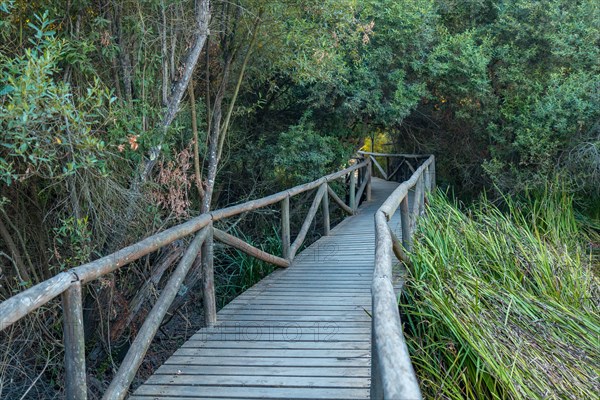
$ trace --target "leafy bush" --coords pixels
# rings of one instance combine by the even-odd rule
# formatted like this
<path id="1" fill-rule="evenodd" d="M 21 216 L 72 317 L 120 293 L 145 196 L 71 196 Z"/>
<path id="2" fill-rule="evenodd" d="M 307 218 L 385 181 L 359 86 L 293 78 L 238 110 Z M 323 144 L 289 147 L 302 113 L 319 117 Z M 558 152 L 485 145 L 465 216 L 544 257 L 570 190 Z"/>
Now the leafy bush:
<path id="1" fill-rule="evenodd" d="M 0 90 L 4 97 L 0 105 L 0 124 L 4 137 L 0 151 L 0 179 L 9 186 L 16 180 L 22 181 L 32 176 L 50 179 L 60 179 L 73 174 L 79 169 L 92 168 L 105 174 L 105 160 L 103 156 L 106 150 L 106 143 L 94 133 L 93 128 L 103 120 L 106 107 L 112 100 L 109 91 L 96 80 L 82 96 L 73 96 L 70 85 L 57 79 L 55 75 L 58 71 L 58 62 L 64 50 L 64 42 L 55 38 L 53 31 L 49 31 L 50 22 L 45 15 L 36 17 L 39 26 L 29 24 L 36 32 L 32 47 L 25 50 L 23 55 L 15 58 L 0 57 L 0 71 L 4 85 Z"/>
<path id="2" fill-rule="evenodd" d="M 334 137 L 321 135 L 309 124 L 302 122 L 300 124 L 293 126 L 279 136 L 278 142 L 275 150 L 276 154 L 273 160 L 275 177 L 285 187 L 313 181 L 327 174 L 339 169 L 348 158 L 349 151 Z"/>

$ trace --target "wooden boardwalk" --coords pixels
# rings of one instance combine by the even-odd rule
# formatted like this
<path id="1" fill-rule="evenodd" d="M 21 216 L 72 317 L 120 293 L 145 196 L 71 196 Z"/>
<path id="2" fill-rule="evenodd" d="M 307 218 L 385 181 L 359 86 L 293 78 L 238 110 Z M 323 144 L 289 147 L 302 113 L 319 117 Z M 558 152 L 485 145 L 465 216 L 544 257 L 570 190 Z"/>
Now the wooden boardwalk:
<path id="1" fill-rule="evenodd" d="M 363 203 L 357 214 L 344 220 L 326 236 L 314 243 L 297 256 L 290 268 L 278 270 L 239 296 L 218 313 L 218 326 L 201 329 L 166 361 L 130 398 L 139 400 L 158 399 L 250 399 L 257 398 L 280 399 L 369 399 L 370 377 L 371 282 L 374 259 L 374 231 L 373 214 L 398 184 L 373 178 L 372 201 Z"/>

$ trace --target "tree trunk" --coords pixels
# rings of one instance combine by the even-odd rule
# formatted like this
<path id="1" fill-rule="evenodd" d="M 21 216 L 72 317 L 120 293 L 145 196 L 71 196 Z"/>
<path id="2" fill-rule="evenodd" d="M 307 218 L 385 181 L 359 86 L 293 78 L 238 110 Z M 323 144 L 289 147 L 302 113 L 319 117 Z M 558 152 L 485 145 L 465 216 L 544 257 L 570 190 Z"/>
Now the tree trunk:
<path id="1" fill-rule="evenodd" d="M 174 119 L 179 109 L 179 105 L 188 86 L 199 57 L 209 34 L 210 8 L 210 0 L 201 0 L 196 10 L 196 25 L 194 43 L 185 60 L 181 79 L 176 83 L 172 90 L 160 127 L 163 132 L 163 137 Z M 149 158 L 146 162 L 138 182 L 134 185 L 135 189 L 139 190 L 138 185 L 146 181 L 158 159 L 161 149 L 160 145 L 149 150 Z"/>
<path id="2" fill-rule="evenodd" d="M 194 156 L 194 176 L 196 185 L 201 202 L 204 196 L 204 191 L 202 185 L 202 179 L 200 167 L 199 144 L 199 139 L 197 121 L 196 108 L 196 104 L 194 90 L 194 82 L 191 78 L 188 88 L 190 104 L 192 125 L 192 131 L 194 144 L 193 148 Z"/>
<path id="3" fill-rule="evenodd" d="M 217 163 L 221 158 L 224 144 L 229 125 L 234 107 L 245 72 L 246 67 L 250 56 L 252 52 L 259 27 L 259 24 L 261 19 L 262 11 L 261 11 L 255 21 L 254 28 L 252 34 L 251 40 L 244 58 L 238 77 L 235 89 L 223 124 L 223 127 L 220 133 L 219 143 L 217 155 Z"/>
<path id="4" fill-rule="evenodd" d="M 14 242 L 9 232 L 1 218 L 0 219 L 0 235 L 8 248 L 9 254 L 10 254 L 15 265 L 17 274 L 20 280 L 31 283 L 29 273 L 18 248 Z"/>

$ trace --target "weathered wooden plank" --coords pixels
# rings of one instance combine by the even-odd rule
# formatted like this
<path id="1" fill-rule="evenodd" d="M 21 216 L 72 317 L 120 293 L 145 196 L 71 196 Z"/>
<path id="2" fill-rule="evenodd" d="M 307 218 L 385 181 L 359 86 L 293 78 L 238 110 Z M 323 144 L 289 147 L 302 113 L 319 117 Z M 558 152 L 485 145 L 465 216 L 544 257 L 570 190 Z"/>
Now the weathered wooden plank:
<path id="1" fill-rule="evenodd" d="M 293 366 L 304 367 L 329 367 L 366 366 L 370 365 L 370 357 L 350 357 L 346 358 L 342 356 L 338 357 L 320 358 L 311 357 L 299 358 L 293 358 L 283 357 L 279 358 L 271 357 L 224 357 L 202 356 L 178 356 L 174 355 L 167 360 L 164 364 L 193 365 L 211 365 L 220 366 L 227 365 L 231 366 L 246 365 L 259 367 L 266 366 L 285 366 L 289 367 Z"/>
<path id="2" fill-rule="evenodd" d="M 218 357 L 250 357 L 254 358 L 258 357 L 269 358 L 335 358 L 343 357 L 352 358 L 362 357 L 365 358 L 370 358 L 370 349 L 366 350 L 335 349 L 331 350 L 321 349 L 246 349 L 235 348 L 233 349 L 195 348 L 186 348 L 179 348 L 173 355 L 176 356 L 195 356 Z"/>
<path id="3" fill-rule="evenodd" d="M 364 289 L 366 294 L 368 291 L 369 285 L 364 283 L 355 282 L 349 283 L 340 283 L 340 284 L 324 282 L 312 282 L 310 287 L 305 286 L 295 283 L 273 283 L 254 289 L 251 293 L 257 290 L 261 290 L 262 291 L 268 289 L 273 292 L 290 290 L 288 291 L 299 291 L 308 294 L 312 292 L 320 293 L 322 289 L 329 289 L 332 291 L 324 294 L 330 294 L 336 292 L 343 293 L 349 289 L 356 289 L 356 292 L 360 292 L 361 289 Z M 351 296 L 356 293 L 350 293 L 346 292 L 346 296 Z"/>
<path id="4" fill-rule="evenodd" d="M 258 341 L 202 341 L 190 340 L 183 344 L 181 348 L 223 349 L 221 348 L 232 349 L 275 349 L 280 350 L 289 349 L 300 350 L 307 349 L 350 350 L 361 350 L 370 351 L 370 341 L 356 342 L 317 341 L 304 342 L 296 341 L 274 341 L 270 340 Z"/>
<path id="5" fill-rule="evenodd" d="M 343 313 L 346 317 L 355 316 L 359 316 L 361 317 L 367 314 L 361 310 L 346 310 L 342 313 L 338 310 L 266 310 L 258 307 L 252 308 L 246 307 L 243 311 L 247 314 L 252 314 L 257 316 L 262 315 L 275 316 L 273 317 L 282 316 L 287 316 L 292 317 L 296 316 L 325 317 L 336 317 Z M 220 313 L 225 318 L 238 315 L 240 310 L 236 310 L 230 312 Z"/>
<path id="6" fill-rule="evenodd" d="M 368 389 L 358 388 L 321 388 L 317 387 L 313 388 L 302 387 L 294 388 L 286 388 L 272 387 L 268 388 L 254 387 L 214 387 L 199 389 L 192 386 L 147 385 L 144 385 L 136 391 L 135 396 L 151 396 L 160 400 L 161 395 L 168 393 L 175 398 L 220 398 L 226 396 L 235 397 L 245 399 L 264 398 L 268 396 L 283 399 L 307 399 L 314 400 L 315 398 L 328 399 L 345 399 L 362 398 L 367 399 L 369 394 Z"/>
<path id="7" fill-rule="evenodd" d="M 237 312 L 244 309 L 248 306 L 253 306 L 265 310 L 302 310 L 306 311 L 313 310 L 322 310 L 343 311 L 362 310 L 362 306 L 344 304 L 340 305 L 336 304 L 300 304 L 296 303 L 286 304 L 272 304 L 260 302 L 260 299 L 255 299 L 254 301 L 250 301 L 245 303 L 241 302 L 229 307 L 224 308 L 219 312 Z"/>
<path id="8" fill-rule="evenodd" d="M 330 322 L 353 321 L 359 321 L 364 320 L 369 317 L 365 313 L 365 316 L 343 315 L 338 315 L 334 318 L 328 318 L 325 316 L 313 315 L 315 316 L 295 315 L 240 315 L 224 316 L 223 321 L 231 322 L 232 321 L 260 321 L 264 322 L 268 321 L 279 322 L 298 322 L 302 321 L 319 322 Z"/>
<path id="9" fill-rule="evenodd" d="M 321 388 L 368 388 L 368 381 L 355 379 L 355 377 L 297 377 L 258 375 L 251 376 L 235 375 L 230 375 L 226 377 L 227 386 L 275 387 L 288 388 L 302 387 Z M 155 375 L 148 379 L 146 384 L 153 385 L 182 385 L 199 387 L 203 391 L 205 386 L 223 386 L 223 376 L 206 375 L 199 379 L 196 375 L 175 374 L 170 376 L 164 375 Z"/>
<path id="10" fill-rule="evenodd" d="M 229 366 L 188 366 L 190 365 L 164 364 L 155 373 L 163 375 L 175 374 L 196 375 L 217 375 L 223 377 L 223 381 L 226 382 L 227 377 L 232 375 L 237 376 L 261 376 L 266 375 L 270 376 L 307 377 L 311 376 L 334 377 L 344 376 L 358 378 L 369 378 L 370 372 L 369 367 L 294 367 L 264 366 L 259 369 L 252 366 L 236 366 L 234 369 Z M 351 345 L 351 342 L 339 342 L 344 345 Z M 303 342 L 293 342 L 296 343 L 305 343 Z"/>
<path id="11" fill-rule="evenodd" d="M 210 335 L 226 335 L 247 334 L 258 335 L 263 334 L 262 339 L 253 336 L 251 340 L 267 340 L 269 335 L 273 333 L 278 334 L 283 333 L 297 335 L 312 335 L 320 341 L 323 340 L 327 341 L 331 340 L 335 341 L 339 338 L 333 335 L 353 335 L 368 332 L 370 324 L 370 320 L 358 321 L 292 321 L 245 320 L 241 321 L 226 321 L 226 325 L 217 330 L 205 331 L 199 331 L 197 337 L 193 335 L 191 340 L 203 340 L 210 336 L 212 341 L 219 339 Z"/>
<path id="12" fill-rule="evenodd" d="M 290 293 L 286 291 L 272 292 L 267 291 L 261 292 L 257 291 L 251 294 L 260 295 L 262 299 L 273 301 L 279 300 L 292 301 L 297 304 L 303 304 L 306 302 L 317 302 L 330 304 L 334 304 L 334 302 L 342 302 L 345 304 L 370 304 L 372 298 L 366 293 L 355 294 L 352 296 L 342 294 L 340 295 L 314 294 L 307 297 L 305 292 Z"/>
<path id="13" fill-rule="evenodd" d="M 349 333 L 337 334 L 333 337 L 329 332 L 322 334 L 318 331 L 315 337 L 315 331 L 306 329 L 296 332 L 291 330 L 283 333 L 279 332 L 272 332 L 268 330 L 250 332 L 242 330 L 231 332 L 225 332 L 218 334 L 209 335 L 197 334 L 197 336 L 193 336 L 191 340 L 204 341 L 208 343 L 212 341 L 251 342 L 257 341 L 261 342 L 265 340 L 314 343 L 322 341 L 327 342 L 354 343 L 358 342 L 365 343 L 369 343 L 365 338 L 365 333 Z"/>

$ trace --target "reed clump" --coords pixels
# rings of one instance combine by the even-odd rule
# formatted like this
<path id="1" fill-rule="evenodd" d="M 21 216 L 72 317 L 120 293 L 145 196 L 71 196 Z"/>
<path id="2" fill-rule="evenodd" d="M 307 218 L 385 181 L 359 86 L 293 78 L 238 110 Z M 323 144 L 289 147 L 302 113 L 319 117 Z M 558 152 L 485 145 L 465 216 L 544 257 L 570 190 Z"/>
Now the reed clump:
<path id="1" fill-rule="evenodd" d="M 548 194 L 540 199 L 521 203 L 507 199 L 507 210 L 501 211 L 485 199 L 464 211 L 439 192 L 430 198 L 427 214 L 419 222 L 411 255 L 412 264 L 400 306 L 406 335 L 412 358 L 425 397 L 448 399 L 593 399 L 600 393 L 600 344 L 599 281 L 592 271 L 592 260 L 574 215 L 571 198 L 557 194 Z"/>

